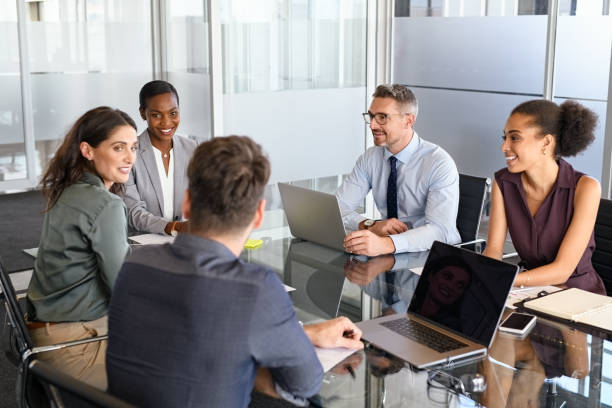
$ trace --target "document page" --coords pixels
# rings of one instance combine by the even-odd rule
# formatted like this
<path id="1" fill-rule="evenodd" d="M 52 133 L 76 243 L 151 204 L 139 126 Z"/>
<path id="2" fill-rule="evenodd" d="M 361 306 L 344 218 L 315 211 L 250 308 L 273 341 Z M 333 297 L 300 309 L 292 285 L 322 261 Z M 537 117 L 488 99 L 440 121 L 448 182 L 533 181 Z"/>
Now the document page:
<path id="1" fill-rule="evenodd" d="M 575 288 L 571 288 L 552 295 L 539 298 L 525 303 L 526 308 L 565 319 L 607 329 L 612 329 L 612 298 Z"/>
<path id="2" fill-rule="evenodd" d="M 322 349 L 324 348 L 315 347 L 316 354 L 323 367 L 325 373 L 330 370 L 343 360 L 358 350 L 353 349 L 342 348 Z"/>
<path id="3" fill-rule="evenodd" d="M 420 276 L 422 274 L 423 268 L 424 267 L 414 267 L 409 269 L 411 270 L 411 271 Z"/>
<path id="4" fill-rule="evenodd" d="M 129 239 L 139 244 L 144 245 L 150 245 L 159 244 L 172 243 L 175 237 L 167 235 L 157 234 L 143 234 L 129 237 Z"/>
<path id="5" fill-rule="evenodd" d="M 23 249 L 23 252 L 35 258 L 37 257 L 38 251 L 38 247 L 35 248 Z"/>

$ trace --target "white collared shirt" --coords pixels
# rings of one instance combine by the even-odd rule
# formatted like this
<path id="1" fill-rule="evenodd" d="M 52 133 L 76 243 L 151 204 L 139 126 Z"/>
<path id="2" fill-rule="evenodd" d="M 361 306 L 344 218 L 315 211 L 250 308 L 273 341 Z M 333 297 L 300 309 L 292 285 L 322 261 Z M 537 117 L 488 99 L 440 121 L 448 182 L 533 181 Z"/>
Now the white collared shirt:
<path id="1" fill-rule="evenodd" d="M 415 132 L 411 141 L 402 151 L 394 155 L 397 159 L 397 193 L 398 219 L 408 225 L 410 229 L 404 233 L 391 235 L 397 253 L 422 251 L 430 248 L 434 240 L 452 244 L 460 242 L 460 236 L 456 227 L 459 196 L 459 176 L 454 162 L 448 153 L 438 146 L 422 139 Z M 387 218 L 386 196 L 390 167 L 388 160 L 393 154 L 385 147 L 373 146 L 361 155 L 351 173 L 343 182 L 336 193 L 345 226 L 348 230 L 358 230 L 358 224 L 366 218 L 356 212 L 370 190 L 383 219 Z"/>
<path id="2" fill-rule="evenodd" d="M 162 157 L 162 153 L 158 148 L 153 147 L 154 156 L 162 189 L 163 200 L 162 217 L 169 220 L 173 220 L 173 216 L 174 210 L 173 206 L 174 194 L 174 167 L 173 148 L 169 152 L 170 157 L 169 160 L 168 174 L 166 175 L 165 169 Z"/>

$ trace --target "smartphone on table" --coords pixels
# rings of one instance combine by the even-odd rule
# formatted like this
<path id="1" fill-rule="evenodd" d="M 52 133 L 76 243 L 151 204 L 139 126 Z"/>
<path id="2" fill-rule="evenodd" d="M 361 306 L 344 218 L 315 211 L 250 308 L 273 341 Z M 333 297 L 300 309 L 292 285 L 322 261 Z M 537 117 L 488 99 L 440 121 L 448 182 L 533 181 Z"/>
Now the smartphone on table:
<path id="1" fill-rule="evenodd" d="M 526 335 L 536 323 L 536 316 L 524 313 L 512 312 L 502 323 L 499 327 L 499 330 L 508 333 L 520 336 Z"/>

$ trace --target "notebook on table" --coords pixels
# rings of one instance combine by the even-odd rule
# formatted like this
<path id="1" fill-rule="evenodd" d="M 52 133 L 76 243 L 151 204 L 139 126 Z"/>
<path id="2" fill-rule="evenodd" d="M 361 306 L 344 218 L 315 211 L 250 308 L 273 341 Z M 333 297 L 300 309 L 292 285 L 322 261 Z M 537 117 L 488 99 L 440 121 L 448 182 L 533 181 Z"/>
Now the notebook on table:
<path id="1" fill-rule="evenodd" d="M 435 241 L 431 249 L 406 314 L 393 314 L 356 324 L 363 332 L 363 338 L 378 347 L 407 361 L 417 368 L 424 368 L 445 363 L 456 363 L 484 355 L 491 343 L 502 315 L 505 303 L 519 268 L 515 265 L 483 256 L 474 252 Z"/>
<path id="2" fill-rule="evenodd" d="M 542 314 L 562 319 L 571 322 L 578 323 L 612 332 L 612 297 L 605 296 L 575 288 L 569 288 L 531 300 L 525 301 L 522 306 L 527 310 L 538 314 Z"/>
<path id="3" fill-rule="evenodd" d="M 328 194 L 284 183 L 277 183 L 280 193 L 291 234 L 296 237 L 344 252 L 343 242 L 346 235 L 338 203 L 335 195 Z"/>

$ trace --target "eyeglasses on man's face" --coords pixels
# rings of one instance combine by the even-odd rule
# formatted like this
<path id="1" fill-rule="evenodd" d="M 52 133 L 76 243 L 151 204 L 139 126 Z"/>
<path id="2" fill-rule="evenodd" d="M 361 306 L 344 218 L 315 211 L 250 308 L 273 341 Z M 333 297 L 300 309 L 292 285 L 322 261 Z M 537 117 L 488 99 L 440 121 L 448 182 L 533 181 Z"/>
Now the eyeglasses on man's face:
<path id="1" fill-rule="evenodd" d="M 412 113 L 398 113 L 394 114 L 378 113 L 374 114 L 370 112 L 367 112 L 362 114 L 362 115 L 364 119 L 365 123 L 370 124 L 373 118 L 379 125 L 385 125 L 388 121 L 391 116 L 402 116 L 407 115 Z"/>

